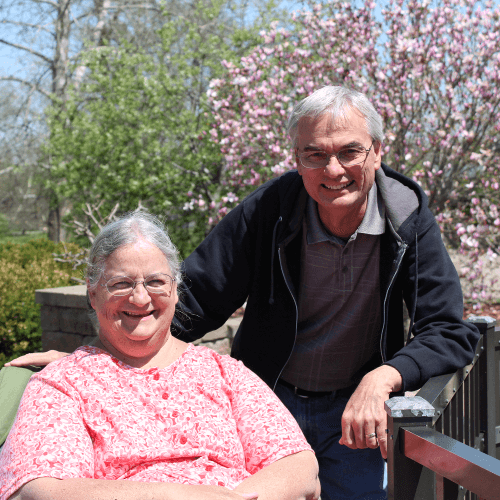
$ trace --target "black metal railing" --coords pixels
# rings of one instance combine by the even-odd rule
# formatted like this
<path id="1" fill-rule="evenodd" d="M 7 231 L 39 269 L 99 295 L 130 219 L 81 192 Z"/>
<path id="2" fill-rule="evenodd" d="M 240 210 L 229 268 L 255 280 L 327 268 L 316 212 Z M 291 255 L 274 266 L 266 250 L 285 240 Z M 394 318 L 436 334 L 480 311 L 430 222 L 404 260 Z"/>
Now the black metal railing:
<path id="1" fill-rule="evenodd" d="M 496 321 L 491 318 L 474 316 L 468 319 L 479 328 L 482 335 L 477 347 L 473 362 L 455 373 L 431 378 L 414 397 L 395 397 L 386 402 L 386 410 L 389 416 L 388 473 L 388 500 L 464 500 L 500 499 L 500 329 L 495 329 Z"/>

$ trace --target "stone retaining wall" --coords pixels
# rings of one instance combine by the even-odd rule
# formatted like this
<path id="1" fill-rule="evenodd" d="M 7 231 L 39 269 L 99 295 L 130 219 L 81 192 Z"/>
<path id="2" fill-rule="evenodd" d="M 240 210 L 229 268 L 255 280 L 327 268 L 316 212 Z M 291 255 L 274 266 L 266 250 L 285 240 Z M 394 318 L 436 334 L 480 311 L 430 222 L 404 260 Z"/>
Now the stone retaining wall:
<path id="1" fill-rule="evenodd" d="M 88 315 L 85 285 L 74 286 L 37 290 L 35 294 L 35 301 L 41 305 L 42 346 L 43 351 L 52 349 L 66 352 L 70 352 L 83 345 L 89 344 L 96 337 L 97 332 Z M 194 342 L 212 348 L 221 354 L 229 354 L 233 337 L 242 318 L 230 318 L 224 326 L 207 334 L 201 339 Z"/>

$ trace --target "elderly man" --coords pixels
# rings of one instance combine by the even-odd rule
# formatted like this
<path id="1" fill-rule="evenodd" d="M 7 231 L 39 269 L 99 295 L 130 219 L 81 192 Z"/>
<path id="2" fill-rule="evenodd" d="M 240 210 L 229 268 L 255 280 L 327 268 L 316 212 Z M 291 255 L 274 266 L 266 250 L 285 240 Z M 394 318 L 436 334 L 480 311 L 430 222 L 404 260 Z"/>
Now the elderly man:
<path id="1" fill-rule="evenodd" d="M 387 455 L 386 416 L 383 405 L 391 393 L 417 389 L 432 376 L 455 370 L 470 362 L 479 336 L 474 327 L 462 321 L 463 305 L 459 279 L 442 242 L 439 229 L 428 207 L 426 195 L 416 183 L 381 164 L 383 129 L 381 118 L 365 95 L 343 87 L 333 86 L 320 89 L 294 107 L 287 129 L 293 143 L 297 168 L 263 185 L 230 212 L 184 263 L 189 284 L 182 299 L 187 314 L 177 326 L 183 339 L 194 339 L 222 325 L 233 312 L 247 300 L 246 312 L 234 341 L 232 353 L 270 385 L 294 415 L 316 453 L 319 461 L 323 500 L 387 498 L 382 488 L 383 460 Z M 403 298 L 410 314 L 411 324 L 407 339 L 403 329 Z"/>

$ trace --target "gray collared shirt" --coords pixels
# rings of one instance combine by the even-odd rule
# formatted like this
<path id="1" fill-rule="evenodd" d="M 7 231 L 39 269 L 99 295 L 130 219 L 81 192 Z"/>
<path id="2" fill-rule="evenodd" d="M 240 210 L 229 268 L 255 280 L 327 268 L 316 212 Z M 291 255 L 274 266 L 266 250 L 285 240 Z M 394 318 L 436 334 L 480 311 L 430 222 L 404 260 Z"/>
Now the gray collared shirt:
<path id="1" fill-rule="evenodd" d="M 288 382 L 303 389 L 314 391 L 336 390 L 356 383 L 364 375 L 366 366 L 379 352 L 379 337 L 381 312 L 379 282 L 380 237 L 385 231 L 385 208 L 375 183 L 369 193 L 366 213 L 356 232 L 347 239 L 338 238 L 327 231 L 320 220 L 316 202 L 309 196 L 304 219 L 300 286 L 299 293 L 299 317 L 297 338 L 291 357 L 283 371 L 282 378 Z"/>

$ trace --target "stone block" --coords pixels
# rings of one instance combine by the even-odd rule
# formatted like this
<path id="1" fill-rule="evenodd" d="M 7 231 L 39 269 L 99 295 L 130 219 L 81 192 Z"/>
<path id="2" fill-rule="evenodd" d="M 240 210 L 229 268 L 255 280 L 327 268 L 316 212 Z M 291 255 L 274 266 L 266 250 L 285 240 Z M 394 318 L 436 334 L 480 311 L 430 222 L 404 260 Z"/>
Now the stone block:
<path id="1" fill-rule="evenodd" d="M 213 350 L 219 354 L 224 355 L 229 355 L 231 350 L 231 345 L 229 337 L 224 339 L 218 340 L 214 342 L 209 342 L 200 344 L 202 345 Z"/>
<path id="2" fill-rule="evenodd" d="M 87 311 L 87 309 L 64 308 L 60 307 L 57 311 L 59 315 L 59 330 L 70 333 L 75 333 L 81 335 L 94 335 L 96 334 Z"/>
<path id="3" fill-rule="evenodd" d="M 227 322 L 223 326 L 216 330 L 207 333 L 201 340 L 194 343 L 203 342 L 212 342 L 220 339 L 229 338 L 232 340 L 242 320 L 241 316 L 236 318 L 229 318 Z"/>
<path id="4" fill-rule="evenodd" d="M 241 318 L 230 318 L 223 326 L 216 330 L 209 332 L 203 337 L 192 342 L 195 345 L 211 343 L 216 342 L 220 340 L 229 339 L 229 347 L 232 343 L 232 340 L 241 321 Z"/>
<path id="5" fill-rule="evenodd" d="M 82 337 L 82 346 L 85 345 L 90 345 L 95 339 L 96 341 L 97 336 L 95 335 L 91 335 L 93 336 L 86 336 Z"/>
<path id="6" fill-rule="evenodd" d="M 67 307 L 79 309 L 87 309 L 86 288 L 85 284 L 76 286 L 61 287 L 48 289 L 35 290 L 35 302 L 44 305 L 63 307 Z"/>
<path id="7" fill-rule="evenodd" d="M 45 305 L 41 305 L 40 311 L 41 321 L 41 327 L 43 331 L 60 331 L 59 320 L 59 308 L 54 306 Z"/>
<path id="8" fill-rule="evenodd" d="M 231 336 L 233 339 L 238 329 L 243 318 L 244 317 L 232 317 L 228 319 L 228 320 L 225 324 L 225 325 L 230 331 Z"/>
<path id="9" fill-rule="evenodd" d="M 58 331 L 55 332 L 51 331 L 44 331 L 42 334 L 42 350 L 44 351 L 52 349 L 65 352 L 73 352 L 77 348 L 81 346 L 85 337 L 75 334 Z"/>
<path id="10" fill-rule="evenodd" d="M 224 339 L 228 337 L 230 334 L 230 332 L 226 326 L 227 325 L 223 325 L 223 326 L 216 330 L 209 332 L 203 337 L 200 340 L 203 342 L 212 342 L 220 339 Z"/>

